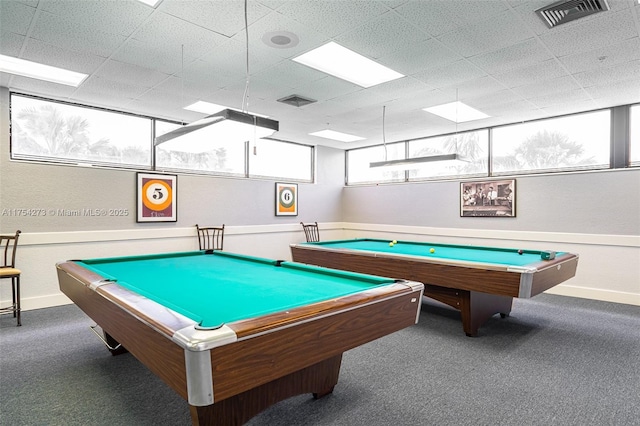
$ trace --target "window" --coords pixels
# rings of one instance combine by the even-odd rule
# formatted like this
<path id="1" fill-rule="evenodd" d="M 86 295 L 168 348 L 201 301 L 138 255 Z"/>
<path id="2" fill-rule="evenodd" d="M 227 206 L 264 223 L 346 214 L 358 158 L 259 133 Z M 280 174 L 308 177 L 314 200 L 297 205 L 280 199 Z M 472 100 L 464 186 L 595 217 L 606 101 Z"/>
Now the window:
<path id="1" fill-rule="evenodd" d="M 139 169 L 172 170 L 185 172 L 222 174 L 243 177 L 263 177 L 313 182 L 314 147 L 290 142 L 267 140 L 258 140 L 257 155 L 246 156 L 249 143 L 226 143 L 222 141 L 211 141 L 211 149 L 203 153 L 197 153 L 169 150 L 160 145 L 156 148 L 155 163 L 152 162 L 153 144 L 153 135 L 159 136 L 177 128 L 182 124 L 140 116 L 15 93 L 10 93 L 11 145 L 11 158 L 15 159 L 58 162 L 63 163 L 85 163 L 103 166 L 132 167 Z"/>
<path id="2" fill-rule="evenodd" d="M 610 110 L 600 111 L 498 127 L 493 130 L 492 147 L 492 169 L 495 174 L 519 172 L 585 169 L 596 168 L 608 168 L 610 160 L 610 136 L 611 114 Z"/>
<path id="3" fill-rule="evenodd" d="M 370 163 L 375 162 L 401 159 L 405 158 L 405 142 L 382 145 L 365 148 L 355 149 L 347 151 L 347 168 L 348 184 L 361 183 L 384 182 L 400 182 L 405 180 L 405 172 L 396 170 L 385 170 L 381 168 L 370 168 Z"/>
<path id="4" fill-rule="evenodd" d="M 629 151 L 630 159 L 630 164 L 640 165 L 640 105 L 635 105 L 630 107 L 630 147 Z"/>
<path id="5" fill-rule="evenodd" d="M 286 142 L 266 139 L 260 139 L 254 144 L 250 142 L 249 163 L 249 176 L 254 177 L 273 177 L 312 182 L 313 178 L 312 174 L 313 148 L 309 146 Z"/>
<path id="6" fill-rule="evenodd" d="M 434 162 L 424 163 L 420 169 L 409 171 L 410 179 L 419 179 L 450 176 L 478 176 L 487 174 L 488 148 L 488 129 L 435 137 L 409 141 L 409 158 L 456 153 L 468 161 L 447 162 Z"/>
<path id="7" fill-rule="evenodd" d="M 18 95 L 11 93 L 11 122 L 12 128 L 11 151 L 12 158 L 55 160 L 134 166 L 151 166 L 151 119 L 93 108 L 82 107 L 65 103 L 49 101 L 37 98 Z"/>
<path id="8" fill-rule="evenodd" d="M 161 143 L 156 149 L 156 169 L 172 169 L 190 171 L 213 172 L 244 176 L 245 152 L 245 143 L 226 143 L 223 141 L 211 141 L 211 151 L 196 153 L 164 149 Z M 156 120 L 156 137 L 169 132 L 180 126 L 180 124 L 171 123 L 159 120 Z"/>

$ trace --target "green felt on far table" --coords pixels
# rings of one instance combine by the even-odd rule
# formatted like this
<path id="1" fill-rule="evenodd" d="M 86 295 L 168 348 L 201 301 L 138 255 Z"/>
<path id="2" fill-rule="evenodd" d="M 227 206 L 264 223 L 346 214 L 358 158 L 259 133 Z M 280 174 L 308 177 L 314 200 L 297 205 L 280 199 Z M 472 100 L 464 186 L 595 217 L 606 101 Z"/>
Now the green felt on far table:
<path id="1" fill-rule="evenodd" d="M 282 311 L 355 293 L 379 285 L 393 283 L 392 279 L 332 270 L 288 262 L 278 266 L 271 260 L 219 252 L 209 254 L 200 251 L 191 252 L 83 260 L 79 263 L 107 279 L 112 279 L 122 286 L 157 302 L 199 323 L 204 327 L 215 327 L 227 323 Z"/>
<path id="2" fill-rule="evenodd" d="M 398 240 L 393 246 L 388 245 L 394 240 L 366 239 L 352 239 L 350 240 L 339 240 L 303 244 L 314 245 L 334 249 L 344 249 L 388 253 L 401 255 L 418 256 L 435 259 L 444 259 L 462 261 L 487 263 L 520 267 L 541 261 L 541 251 L 522 249 L 523 253 L 519 255 L 518 248 L 503 248 L 463 245 L 441 244 Z M 429 252 L 434 248 L 434 253 Z"/>

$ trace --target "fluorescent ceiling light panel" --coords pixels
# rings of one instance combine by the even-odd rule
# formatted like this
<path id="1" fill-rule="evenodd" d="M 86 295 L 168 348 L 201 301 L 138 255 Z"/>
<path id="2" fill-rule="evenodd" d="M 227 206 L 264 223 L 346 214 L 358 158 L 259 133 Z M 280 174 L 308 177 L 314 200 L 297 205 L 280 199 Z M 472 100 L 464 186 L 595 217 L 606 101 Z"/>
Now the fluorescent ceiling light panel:
<path id="1" fill-rule="evenodd" d="M 490 116 L 467 105 L 461 102 L 458 101 L 423 109 L 423 110 L 442 117 L 448 120 L 459 123 L 469 121 L 487 118 Z"/>
<path id="2" fill-rule="evenodd" d="M 0 72 L 3 72 L 27 77 L 51 82 L 61 84 L 77 87 L 82 83 L 87 76 L 87 74 L 80 73 L 17 58 L 3 55 L 0 55 Z"/>
<path id="3" fill-rule="evenodd" d="M 208 114 L 213 114 L 222 110 L 227 109 L 227 107 L 216 104 L 203 101 L 198 101 L 194 103 L 183 108 L 184 109 L 197 112 Z"/>
<path id="4" fill-rule="evenodd" d="M 158 4 L 160 0 L 137 0 L 140 2 L 148 5 L 152 7 L 154 7 Z"/>
<path id="5" fill-rule="evenodd" d="M 242 111 L 232 108 L 204 101 L 198 101 L 182 109 L 203 113 L 210 115 L 214 114 L 223 110 L 227 109 L 242 112 Z M 249 114 L 254 115 L 260 117 L 268 118 L 268 116 L 262 114 L 258 114 L 253 112 L 248 112 Z"/>
<path id="6" fill-rule="evenodd" d="M 311 133 L 308 135 L 316 136 L 328 139 L 344 142 L 352 142 L 366 139 L 361 137 L 356 136 L 331 130 L 323 130 L 316 132 Z"/>
<path id="7" fill-rule="evenodd" d="M 348 49 L 334 42 L 330 42 L 324 45 L 292 59 L 295 61 L 334 76 L 351 82 L 366 88 L 403 77 L 405 76 Z"/>

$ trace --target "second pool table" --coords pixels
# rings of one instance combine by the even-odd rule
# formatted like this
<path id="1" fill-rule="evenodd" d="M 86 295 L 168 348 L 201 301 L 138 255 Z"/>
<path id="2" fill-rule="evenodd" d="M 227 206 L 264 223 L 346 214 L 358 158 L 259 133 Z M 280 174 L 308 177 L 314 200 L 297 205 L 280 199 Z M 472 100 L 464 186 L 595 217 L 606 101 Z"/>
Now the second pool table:
<path id="1" fill-rule="evenodd" d="M 121 345 L 158 376 L 189 403 L 193 425 L 239 425 L 270 405 L 294 395 L 307 392 L 320 396 L 330 393 L 337 382 L 343 352 L 416 323 L 419 315 L 423 288 L 421 283 L 372 276 L 221 252 L 207 253 L 200 251 L 97 259 L 74 260 L 56 264 L 60 289 L 105 331 L 108 342 Z"/>
<path id="2" fill-rule="evenodd" d="M 573 277 L 576 273 L 578 258 L 576 254 L 562 252 L 554 253 L 555 258 L 547 260 L 542 257 L 549 252 L 537 250 L 529 250 L 409 241 L 398 241 L 395 245 L 389 240 L 363 238 L 296 244 L 291 245 L 292 259 L 298 262 L 355 272 L 414 280 L 425 284 L 424 295 L 457 309 L 461 314 L 464 332 L 469 336 L 477 336 L 478 328 L 492 316 L 497 313 L 504 317 L 510 314 L 514 297 L 529 298 Z"/>

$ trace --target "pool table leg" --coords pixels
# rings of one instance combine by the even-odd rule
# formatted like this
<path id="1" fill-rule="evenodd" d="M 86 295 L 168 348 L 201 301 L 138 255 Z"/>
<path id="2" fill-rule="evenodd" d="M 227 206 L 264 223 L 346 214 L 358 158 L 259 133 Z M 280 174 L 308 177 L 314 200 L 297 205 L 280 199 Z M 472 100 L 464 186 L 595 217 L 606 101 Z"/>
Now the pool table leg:
<path id="1" fill-rule="evenodd" d="M 495 314 L 498 313 L 504 318 L 510 314 L 512 305 L 512 297 L 496 295 L 472 291 L 457 289 L 425 284 L 424 295 L 438 301 L 446 304 L 460 311 L 464 331 L 467 336 L 472 337 L 477 336 L 479 327 Z"/>
<path id="2" fill-rule="evenodd" d="M 498 312 L 503 318 L 509 315 L 511 311 L 513 298 L 508 296 L 503 296 L 471 291 L 462 291 L 461 306 L 461 313 L 464 331 L 468 337 L 475 337 L 478 333 L 478 328 L 486 322 L 490 318 Z"/>
<path id="3" fill-rule="evenodd" d="M 209 425 L 224 426 L 241 425 L 273 404 L 293 396 L 305 393 L 312 393 L 315 398 L 320 398 L 331 393 L 337 383 L 342 359 L 342 353 L 313 365 L 239 394 L 207 406 L 198 407 L 190 405 L 190 409 L 193 425 Z"/>

